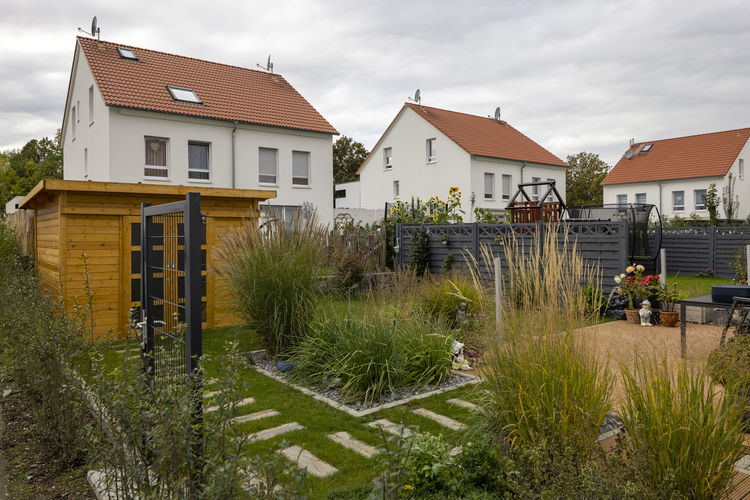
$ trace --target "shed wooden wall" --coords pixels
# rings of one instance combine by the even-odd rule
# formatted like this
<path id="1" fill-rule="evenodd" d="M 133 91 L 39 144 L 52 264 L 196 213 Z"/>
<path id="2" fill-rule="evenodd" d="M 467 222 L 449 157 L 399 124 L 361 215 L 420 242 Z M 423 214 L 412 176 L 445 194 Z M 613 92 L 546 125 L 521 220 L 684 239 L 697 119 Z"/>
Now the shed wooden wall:
<path id="1" fill-rule="evenodd" d="M 132 292 L 132 282 L 140 277 L 131 264 L 133 251 L 140 252 L 140 247 L 131 240 L 133 224 L 140 224 L 140 202 L 148 201 L 155 205 L 181 200 L 185 197 L 170 195 L 149 195 L 75 192 L 62 191 L 45 195 L 37 205 L 36 244 L 36 257 L 41 278 L 46 288 L 57 296 L 62 291 L 67 311 L 73 312 L 76 304 L 84 305 L 86 301 L 86 267 L 82 258 L 85 253 L 89 275 L 88 282 L 94 295 L 93 305 L 96 336 L 110 335 L 121 336 L 127 333 L 127 319 L 130 307 L 138 304 Z M 206 269 L 202 272 L 206 281 L 206 311 L 203 327 L 208 328 L 236 324 L 239 320 L 234 311 L 234 300 L 223 279 L 215 272 L 219 265 L 215 247 L 220 245 L 220 235 L 241 226 L 245 220 L 257 224 L 259 200 L 201 197 L 201 212 L 206 215 Z"/>

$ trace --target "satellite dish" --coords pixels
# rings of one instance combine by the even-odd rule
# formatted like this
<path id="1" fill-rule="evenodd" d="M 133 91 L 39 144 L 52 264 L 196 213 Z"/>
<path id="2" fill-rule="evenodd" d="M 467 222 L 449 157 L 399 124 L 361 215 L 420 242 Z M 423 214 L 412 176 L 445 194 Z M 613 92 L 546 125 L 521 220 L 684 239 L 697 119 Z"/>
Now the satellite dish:
<path id="1" fill-rule="evenodd" d="M 92 20 L 91 27 L 91 34 L 94 35 L 97 33 L 97 18 L 95 15 Z"/>
<path id="2" fill-rule="evenodd" d="M 624 153 L 624 157 L 629 160 L 630 159 L 632 158 L 633 154 L 631 150 L 629 149 Z"/>
<path id="3" fill-rule="evenodd" d="M 494 119 L 497 121 L 501 121 L 501 108 L 497 106 L 494 115 Z"/>
<path id="4" fill-rule="evenodd" d="M 421 93 L 420 89 L 417 89 L 415 93 L 414 100 L 416 102 L 421 104 Z"/>
<path id="5" fill-rule="evenodd" d="M 256 66 L 265 70 L 271 73 L 273 73 L 273 64 L 271 61 L 271 56 L 269 53 L 267 60 L 267 62 L 265 66 L 261 66 L 260 64 L 256 64 Z"/>

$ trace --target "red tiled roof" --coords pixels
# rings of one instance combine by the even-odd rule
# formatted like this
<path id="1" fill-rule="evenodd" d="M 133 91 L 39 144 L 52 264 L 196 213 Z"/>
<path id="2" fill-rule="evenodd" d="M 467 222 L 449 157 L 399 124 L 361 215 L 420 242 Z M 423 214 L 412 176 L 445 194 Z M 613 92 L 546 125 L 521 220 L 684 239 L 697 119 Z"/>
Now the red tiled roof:
<path id="1" fill-rule="evenodd" d="M 505 122 L 500 122 L 490 118 L 409 103 L 404 106 L 407 106 L 426 120 L 447 136 L 468 153 L 474 155 L 562 166 L 568 166 L 565 162 Z"/>
<path id="2" fill-rule="evenodd" d="M 629 160 L 623 155 L 600 184 L 604 185 L 699 177 L 725 176 L 750 136 L 750 128 L 732 130 L 654 141 L 646 141 L 635 144 L 628 149 L 634 154 Z M 638 148 L 652 143 L 650 150 L 645 153 L 635 153 Z"/>
<path id="3" fill-rule="evenodd" d="M 106 105 L 224 120 L 333 134 L 338 134 L 335 128 L 280 75 L 212 62 L 88 38 L 77 37 Z M 167 85 L 194 90 L 204 104 L 193 104 L 175 101 L 167 89 Z M 133 49 L 139 61 L 123 59 L 118 55 L 117 47 Z"/>

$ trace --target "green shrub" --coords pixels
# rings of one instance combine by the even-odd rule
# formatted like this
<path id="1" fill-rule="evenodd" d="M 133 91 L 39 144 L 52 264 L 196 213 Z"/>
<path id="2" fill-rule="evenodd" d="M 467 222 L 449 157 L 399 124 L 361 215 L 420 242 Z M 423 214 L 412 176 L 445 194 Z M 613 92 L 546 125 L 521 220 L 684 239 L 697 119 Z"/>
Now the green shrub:
<path id="1" fill-rule="evenodd" d="M 730 338 L 726 343 L 715 350 L 710 354 L 707 363 L 707 368 L 711 377 L 719 383 L 739 387 L 750 388 L 750 336 L 745 335 Z"/>
<path id="2" fill-rule="evenodd" d="M 642 482 L 651 493 L 660 498 L 723 498 L 733 486 L 734 464 L 743 454 L 743 436 L 740 425 L 740 407 L 728 391 L 723 394 L 715 393 L 704 370 L 691 372 L 685 364 L 679 364 L 675 374 L 665 360 L 661 362 L 639 361 L 633 371 L 623 368 L 626 394 L 622 412 L 628 433 L 627 444 L 632 450 Z"/>
<path id="3" fill-rule="evenodd" d="M 406 320 L 399 322 L 376 319 L 368 323 L 350 318 L 345 319 L 335 318 L 323 321 L 315 327 L 314 333 L 293 350 L 291 358 L 298 363 L 290 375 L 294 379 L 315 385 L 322 384 L 341 383 L 341 394 L 349 401 L 363 400 L 367 403 L 380 400 L 384 395 L 404 386 L 422 386 L 440 383 L 451 370 L 450 337 L 438 328 L 434 329 L 434 323 L 417 320 Z"/>
<path id="4" fill-rule="evenodd" d="M 219 250 L 221 274 L 227 277 L 230 286 L 237 298 L 239 312 L 258 333 L 267 349 L 273 354 L 283 354 L 307 335 L 319 298 L 326 234 L 326 230 L 317 224 L 317 219 L 314 215 L 303 222 L 295 218 L 294 229 L 287 229 L 283 221 L 273 219 L 263 227 L 248 223 L 241 229 L 221 238 L 222 244 Z"/>
<path id="5" fill-rule="evenodd" d="M 365 264 L 362 256 L 355 253 L 349 253 L 340 258 L 336 263 L 334 274 L 335 288 L 342 293 L 350 293 L 357 290 L 363 281 L 365 276 Z"/>
<path id="6" fill-rule="evenodd" d="M 461 327 L 457 322 L 457 312 L 460 304 L 465 303 L 467 307 L 466 311 L 471 315 L 477 314 L 480 310 L 481 293 L 470 279 L 462 275 L 436 277 L 426 288 L 422 297 L 422 306 L 424 310 L 435 318 L 445 322 L 453 328 Z"/>
<path id="7" fill-rule="evenodd" d="M 85 436 L 89 417 L 82 385 L 74 372 L 74 368 L 88 360 L 88 348 L 78 324 L 64 317 L 59 303 L 50 301 L 45 295 L 33 269 L 19 254 L 14 234 L 5 224 L 0 223 L 0 350 L 2 354 L 2 368 L 6 376 L 13 379 L 32 405 L 32 411 L 40 433 L 40 438 L 63 462 L 76 463 L 84 459 L 88 443 Z"/>
<path id="8" fill-rule="evenodd" d="M 571 335 L 541 334 L 506 341 L 497 354 L 490 356 L 484 372 L 487 391 L 485 405 L 486 424 L 491 433 L 507 443 L 513 449 L 535 446 L 543 440 L 564 440 L 566 447 L 574 447 L 577 454 L 584 458 L 590 454 L 598 435 L 599 427 L 611 407 L 610 398 L 612 378 L 607 367 L 601 367 L 593 355 L 579 344 Z"/>

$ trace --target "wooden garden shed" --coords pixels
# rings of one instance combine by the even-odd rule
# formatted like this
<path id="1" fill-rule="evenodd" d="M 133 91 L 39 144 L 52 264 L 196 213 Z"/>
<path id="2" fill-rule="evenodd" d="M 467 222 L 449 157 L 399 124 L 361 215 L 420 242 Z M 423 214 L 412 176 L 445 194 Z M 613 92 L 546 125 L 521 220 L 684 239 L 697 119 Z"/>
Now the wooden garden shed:
<path id="1" fill-rule="evenodd" d="M 258 223 L 259 202 L 275 197 L 276 191 L 147 184 L 118 183 L 45 179 L 35 186 L 19 204 L 19 208 L 36 211 L 34 255 L 42 282 L 51 293 L 64 298 L 66 310 L 73 311 L 75 302 L 86 304 L 86 284 L 83 257 L 85 253 L 89 272 L 89 280 L 94 296 L 95 336 L 110 334 L 121 336 L 127 332 L 128 314 L 131 307 L 140 303 L 140 208 L 143 201 L 155 205 L 182 200 L 189 191 L 201 194 L 201 211 L 205 218 L 205 236 L 202 247 L 203 279 L 204 329 L 234 324 L 239 320 L 233 313 L 233 299 L 216 272 L 219 235 L 241 226 L 243 222 Z"/>

